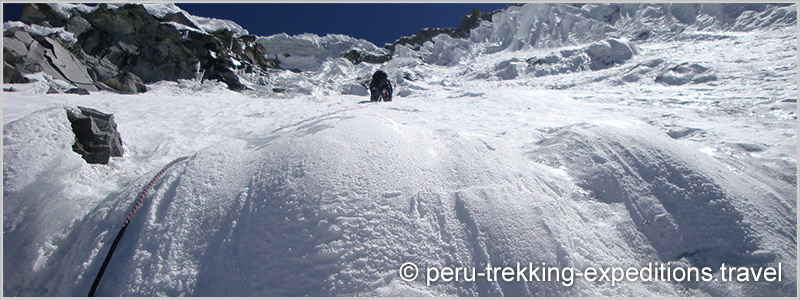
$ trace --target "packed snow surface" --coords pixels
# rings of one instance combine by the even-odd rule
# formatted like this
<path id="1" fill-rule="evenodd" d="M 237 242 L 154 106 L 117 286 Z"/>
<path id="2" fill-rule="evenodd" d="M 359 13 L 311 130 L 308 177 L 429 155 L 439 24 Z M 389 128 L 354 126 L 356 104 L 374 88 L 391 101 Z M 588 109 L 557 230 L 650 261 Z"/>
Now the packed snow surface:
<path id="1" fill-rule="evenodd" d="M 112 241 L 140 191 L 165 164 L 180 156 L 191 156 L 168 171 L 156 182 L 125 233 L 97 291 L 98 296 L 501 296 L 793 296 L 797 292 L 796 169 L 797 64 L 796 6 L 732 8 L 719 5 L 589 5 L 582 7 L 536 4 L 510 8 L 476 28 L 468 41 L 441 35 L 423 45 L 398 47 L 394 59 L 382 65 L 358 64 L 334 56 L 354 45 L 374 50 L 360 41 L 342 36 L 275 36 L 259 39 L 259 43 L 302 56 L 282 56 L 304 72 L 282 71 L 245 79 L 251 91 L 236 94 L 217 82 L 178 81 L 151 84 L 147 93 L 129 96 L 95 91 L 91 95 L 45 94 L 49 84 L 65 84 L 42 73 L 27 76 L 38 81 L 27 84 L 5 84 L 3 96 L 3 218 L 4 296 L 86 296 Z M 720 265 L 754 268 L 781 267 L 782 281 L 651 281 L 593 282 L 577 277 L 569 287 L 560 282 L 457 281 L 425 284 L 426 267 L 512 266 L 519 262 L 566 268 L 645 267 L 654 262 L 682 268 L 712 268 L 714 278 L 721 279 Z M 85 106 L 114 114 L 126 153 L 105 165 L 88 165 L 71 148 L 74 139 L 64 107 Z M 385 70 L 396 87 L 394 102 L 368 103 L 362 83 L 378 68 Z M 399 267 L 408 261 L 420 267 L 420 277 L 408 283 L 399 277 Z M 608 25 L 609 17 L 633 30 L 628 35 Z M 151 12 L 169 13 L 178 7 L 154 6 Z M 634 38 L 649 29 L 652 38 Z"/>

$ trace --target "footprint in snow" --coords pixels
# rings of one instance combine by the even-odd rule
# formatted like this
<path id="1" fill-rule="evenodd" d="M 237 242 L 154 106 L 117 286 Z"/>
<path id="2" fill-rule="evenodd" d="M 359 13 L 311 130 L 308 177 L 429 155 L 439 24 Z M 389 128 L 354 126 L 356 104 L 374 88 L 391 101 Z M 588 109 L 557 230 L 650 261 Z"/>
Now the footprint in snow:
<path id="1" fill-rule="evenodd" d="M 382 194 L 384 198 L 391 198 L 399 196 L 403 193 L 399 191 L 387 191 Z"/>

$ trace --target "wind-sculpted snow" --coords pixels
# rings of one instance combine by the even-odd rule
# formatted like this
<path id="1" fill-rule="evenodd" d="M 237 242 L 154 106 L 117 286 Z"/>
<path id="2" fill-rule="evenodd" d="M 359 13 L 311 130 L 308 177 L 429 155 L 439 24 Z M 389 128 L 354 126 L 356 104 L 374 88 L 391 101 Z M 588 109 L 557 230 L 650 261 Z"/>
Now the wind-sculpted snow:
<path id="1" fill-rule="evenodd" d="M 718 78 L 710 72 L 709 68 L 698 64 L 691 64 L 683 63 L 678 65 L 669 67 L 656 77 L 654 81 L 670 85 L 680 85 L 688 83 L 702 83 L 715 80 Z"/>
<path id="2" fill-rule="evenodd" d="M 500 50 L 522 50 L 528 48 L 540 48 L 564 46 L 588 43 L 613 37 L 640 38 L 662 35 L 674 36 L 694 31 L 706 31 L 725 30 L 744 31 L 784 26 L 791 26 L 796 23 L 796 9 L 791 6 L 779 6 L 763 4 L 740 5 L 667 3 L 663 4 L 588 4 L 577 7 L 563 4 L 528 4 L 518 7 L 510 7 L 499 13 L 493 15 L 491 24 L 474 29 L 470 39 L 475 42 L 496 44 L 495 48 L 489 48 L 489 52 Z"/>
<path id="3" fill-rule="evenodd" d="M 292 36 L 283 33 L 265 37 L 260 37 L 258 41 L 265 49 L 268 54 L 274 56 L 269 58 L 277 59 L 281 64 L 281 67 L 288 70 L 295 70 L 308 71 L 317 70 L 326 59 L 341 57 L 351 50 L 356 49 L 361 50 L 378 55 L 384 55 L 389 52 L 385 49 L 376 47 L 375 45 L 365 40 L 353 38 L 349 36 L 338 34 L 331 34 L 321 37 L 315 34 L 304 34 Z"/>
<path id="4" fill-rule="evenodd" d="M 792 26 L 796 24 L 796 8 L 792 6 L 779 6 L 763 4 L 741 5 L 735 6 L 720 4 L 635 4 L 626 3 L 574 5 L 562 4 L 542 4 L 536 3 L 509 7 L 493 15 L 491 22 L 483 22 L 470 32 L 469 44 L 440 35 L 421 47 L 420 53 L 426 62 L 442 65 L 453 65 L 462 57 L 473 57 L 505 51 L 521 51 L 583 45 L 615 38 L 621 38 L 637 41 L 650 39 L 665 40 L 703 38 L 711 31 L 747 31 Z"/>
<path id="5" fill-rule="evenodd" d="M 792 244 L 770 238 L 779 232 L 793 233 L 792 220 L 754 220 L 761 212 L 746 202 L 756 200 L 779 204 L 775 210 L 787 216 L 792 211 L 763 185 L 752 192 L 737 188 L 741 179 L 705 155 L 689 153 L 667 136 L 655 139 L 646 132 L 632 135 L 618 129 L 582 124 L 552 130 L 526 158 L 500 139 L 468 137 L 451 130 L 432 131 L 353 111 L 312 119 L 273 135 L 231 141 L 201 150 L 186 162 L 177 165 L 159 181 L 131 224 L 96 294 L 102 296 L 254 296 L 411 295 L 554 296 L 603 295 L 608 283 L 588 283 L 577 278 L 570 287 L 558 282 L 459 282 L 426 286 L 423 278 L 409 284 L 397 277 L 397 267 L 409 261 L 421 268 L 450 266 L 477 267 L 538 263 L 559 267 L 640 266 L 660 261 L 689 266 L 713 266 L 720 263 L 762 266 L 781 261 L 786 269 L 793 269 Z M 109 195 L 76 222 L 25 278 L 53 277 L 21 282 L 18 276 L 7 276 L 6 287 L 25 295 L 82 295 L 87 291 L 117 227 L 129 209 L 132 200 L 153 173 L 146 173 L 122 190 Z M 682 287 L 663 283 L 619 282 L 614 295 L 678 294 Z M 739 294 L 754 295 L 767 286 L 781 294 L 793 292 L 793 274 L 783 274 L 791 279 L 782 284 L 741 284 Z M 724 294 L 716 284 L 691 287 L 696 293 Z M 578 180 L 574 183 L 563 173 L 533 161 L 564 168 Z M 610 213 L 616 218 L 610 228 L 602 216 Z M 46 217 L 28 216 L 29 221 Z"/>
<path id="6" fill-rule="evenodd" d="M 566 49 L 552 52 L 542 56 L 534 56 L 523 60 L 517 56 L 496 64 L 494 75 L 503 80 L 508 80 L 516 78 L 522 74 L 530 74 L 535 77 L 579 72 L 584 71 L 608 69 L 626 62 L 632 58 L 637 51 L 628 40 L 608 39 L 577 49 Z M 488 77 L 488 73 L 482 73 L 475 76 L 479 78 Z"/>
<path id="7" fill-rule="evenodd" d="M 795 232 L 793 219 L 765 218 L 752 207 L 755 202 L 775 208 L 779 215 L 790 216 L 793 212 L 790 205 L 782 200 L 791 190 L 776 191 L 764 184 L 747 183 L 746 175 L 733 173 L 726 167 L 697 152 L 686 152 L 684 146 L 662 134 L 648 132 L 648 127 L 621 128 L 582 124 L 552 130 L 545 138 L 538 142 L 539 148 L 529 152 L 530 157 L 554 167 L 562 167 L 578 179 L 577 185 L 591 192 L 596 200 L 607 203 L 624 203 L 637 227 L 664 262 L 687 258 L 695 266 L 716 266 L 722 263 L 737 265 L 762 265 L 779 261 L 787 265 L 793 265 L 795 247 L 790 243 L 777 244 L 765 232 Z M 779 286 L 775 288 L 794 290 L 793 286 Z"/>
<path id="8" fill-rule="evenodd" d="M 184 165 L 179 165 L 153 188 L 151 197 L 133 221 L 106 275 L 97 295 L 281 295 L 363 295 L 390 284 L 406 285 L 394 275 L 402 262 L 413 262 L 423 266 L 476 266 L 490 262 L 498 265 L 513 261 L 538 261 L 559 265 L 570 265 L 569 256 L 557 238 L 563 224 L 547 223 L 544 219 L 557 220 L 556 209 L 573 215 L 577 211 L 560 197 L 566 187 L 550 188 L 548 184 L 559 186 L 553 173 L 526 161 L 520 156 L 450 132 L 430 132 L 371 117 L 342 116 L 305 124 L 294 130 L 244 145 L 239 143 L 203 150 Z M 103 259 L 93 253 L 103 253 L 110 228 L 124 217 L 132 196 L 142 187 L 139 181 L 116 196 L 107 198 L 78 223 L 65 242 L 76 246 L 57 249 L 46 268 L 60 268 L 83 261 L 83 268 L 69 270 L 35 289 L 33 293 L 82 295 Z M 413 283 L 408 288 L 429 294 L 496 295 L 564 295 L 570 291 L 556 283 L 524 285 L 475 285 L 466 283 L 425 288 Z M 63 283 L 76 277 L 74 286 Z M 510 157 L 517 163 L 505 162 Z"/>
<path id="9" fill-rule="evenodd" d="M 27 74 L 32 83 L 3 84 L 4 296 L 85 296 L 110 245 L 137 196 L 158 170 L 177 157 L 190 156 L 158 179 L 125 233 L 97 291 L 98 296 L 787 296 L 796 295 L 797 77 L 797 38 L 794 6 L 661 4 L 545 5 L 512 7 L 475 29 L 468 40 L 441 35 L 422 45 L 396 46 L 392 60 L 376 64 L 335 56 L 349 47 L 375 47 L 343 36 L 274 36 L 268 44 L 301 70 L 276 70 L 237 74 L 251 91 L 233 92 L 216 80 L 185 79 L 148 84 L 146 93 L 130 95 L 101 91 L 88 95 L 46 94 L 55 85 L 65 90 L 72 84 L 45 73 Z M 753 268 L 782 266 L 781 282 L 641 280 L 597 283 L 576 276 L 570 286 L 558 281 L 509 282 L 467 281 L 426 283 L 426 268 L 514 266 L 517 262 L 568 268 L 642 267 L 660 263 L 682 268 L 711 267 L 714 279 L 721 279 L 719 265 Z M 86 165 L 70 147 L 74 142 L 64 107 L 81 105 L 115 114 L 126 156 L 112 158 L 108 165 Z M 365 87 L 376 69 L 384 70 L 395 87 L 394 102 L 369 103 Z M 399 267 L 408 262 L 418 265 L 421 276 L 409 282 L 400 278 Z M 150 14 L 174 13 L 170 6 L 150 6 Z M 20 44 L 5 47 L 21 53 Z"/>

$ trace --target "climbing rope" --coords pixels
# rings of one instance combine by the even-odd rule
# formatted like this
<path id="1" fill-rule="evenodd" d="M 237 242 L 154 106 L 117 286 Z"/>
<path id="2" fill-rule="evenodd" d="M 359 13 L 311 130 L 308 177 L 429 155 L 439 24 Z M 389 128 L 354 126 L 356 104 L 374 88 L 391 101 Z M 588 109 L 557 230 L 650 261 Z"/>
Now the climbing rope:
<path id="1" fill-rule="evenodd" d="M 89 297 L 93 297 L 105 271 L 122 236 L 126 230 L 129 223 L 137 211 L 144 201 L 146 195 L 149 190 L 162 175 L 172 166 L 188 158 L 188 155 L 174 160 L 161 169 L 151 180 L 140 193 L 132 209 L 124 221 L 120 230 L 112 243 L 107 254 L 95 279 L 88 295 Z M 310 121 L 326 117 L 344 112 L 363 108 L 363 106 L 338 110 L 336 111 L 316 116 L 288 125 L 282 126 L 270 132 L 271 134 L 288 128 L 297 126 Z"/>
<path id="2" fill-rule="evenodd" d="M 124 221 L 120 230 L 114 240 L 107 254 L 95 279 L 88 296 L 93 297 L 104 273 L 121 238 L 130 222 L 137 211 L 144 201 L 146 195 L 155 183 L 169 168 L 178 163 L 189 158 L 187 155 L 176 159 L 172 161 L 160 170 L 150 181 L 144 188 L 139 195 L 132 209 L 129 213 Z"/>

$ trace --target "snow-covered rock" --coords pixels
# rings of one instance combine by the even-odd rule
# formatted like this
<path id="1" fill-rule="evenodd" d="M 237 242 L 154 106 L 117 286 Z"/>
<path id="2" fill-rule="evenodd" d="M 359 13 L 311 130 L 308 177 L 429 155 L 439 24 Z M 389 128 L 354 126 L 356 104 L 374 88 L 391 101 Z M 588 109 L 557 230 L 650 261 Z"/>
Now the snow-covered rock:
<path id="1" fill-rule="evenodd" d="M 590 69 L 595 70 L 604 69 L 610 67 L 611 65 L 619 63 L 632 58 L 635 53 L 634 47 L 629 44 L 629 42 L 616 39 L 610 39 L 590 45 L 586 50 L 586 53 L 591 60 Z"/>
<path id="2" fill-rule="evenodd" d="M 376 47 L 374 44 L 362 39 L 356 39 L 348 36 L 337 34 L 331 34 L 321 37 L 315 34 L 304 34 L 291 36 L 284 33 L 265 37 L 259 37 L 257 41 L 265 49 L 266 55 L 279 61 L 282 68 L 289 70 L 294 69 L 302 71 L 308 71 L 318 69 L 326 59 L 341 57 L 354 49 L 378 56 L 384 55 L 388 54 L 388 50 Z"/>
<path id="3" fill-rule="evenodd" d="M 689 83 L 702 83 L 717 80 L 717 77 L 709 68 L 699 64 L 693 63 L 692 64 L 686 63 L 682 63 L 677 65 L 668 67 L 655 78 L 655 82 L 670 85 L 681 85 Z"/>

